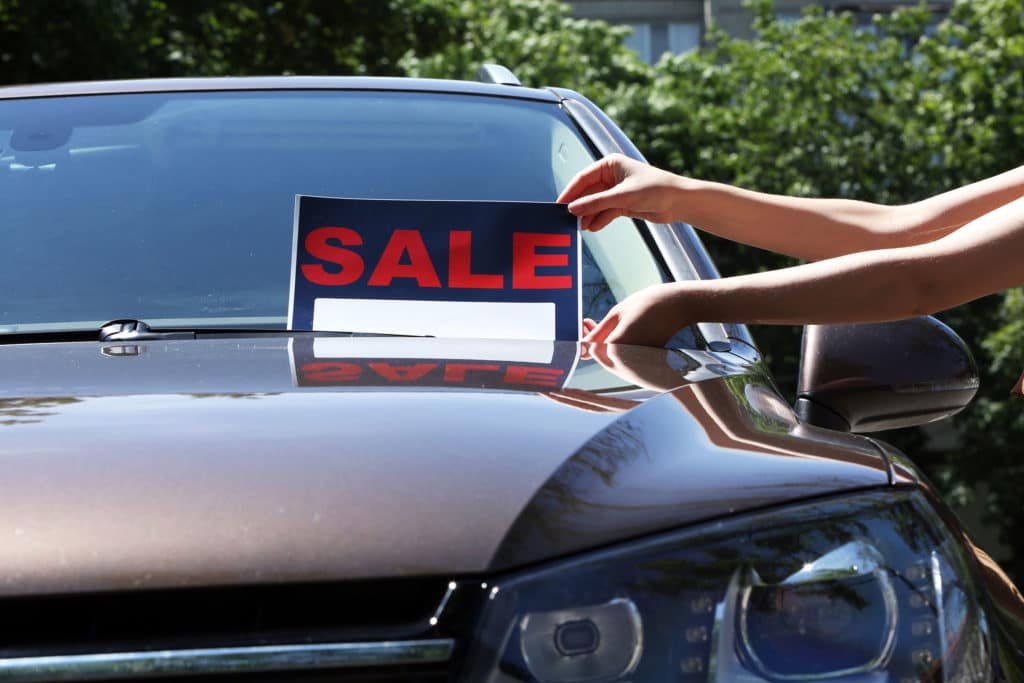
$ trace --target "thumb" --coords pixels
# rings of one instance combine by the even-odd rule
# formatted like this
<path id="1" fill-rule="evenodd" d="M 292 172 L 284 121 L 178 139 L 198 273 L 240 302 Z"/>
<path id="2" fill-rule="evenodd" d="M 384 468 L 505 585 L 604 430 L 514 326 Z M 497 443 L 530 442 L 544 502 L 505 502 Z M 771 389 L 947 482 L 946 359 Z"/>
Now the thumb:
<path id="1" fill-rule="evenodd" d="M 613 187 L 606 190 L 582 197 L 569 204 L 569 211 L 576 216 L 585 216 L 595 214 L 608 209 L 623 208 L 623 191 L 618 187 Z"/>

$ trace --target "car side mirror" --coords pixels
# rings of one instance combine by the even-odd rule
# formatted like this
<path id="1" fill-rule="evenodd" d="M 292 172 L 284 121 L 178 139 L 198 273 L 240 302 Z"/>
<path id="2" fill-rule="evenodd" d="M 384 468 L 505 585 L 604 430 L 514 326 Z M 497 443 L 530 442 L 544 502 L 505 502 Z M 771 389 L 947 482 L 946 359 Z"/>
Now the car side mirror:
<path id="1" fill-rule="evenodd" d="M 952 329 L 929 315 L 895 322 L 845 325 L 812 325 L 804 328 L 797 397 L 794 408 L 802 420 L 813 425 L 853 432 L 870 432 L 919 425 L 951 416 L 966 407 L 980 386 L 977 365 L 965 343 Z"/>

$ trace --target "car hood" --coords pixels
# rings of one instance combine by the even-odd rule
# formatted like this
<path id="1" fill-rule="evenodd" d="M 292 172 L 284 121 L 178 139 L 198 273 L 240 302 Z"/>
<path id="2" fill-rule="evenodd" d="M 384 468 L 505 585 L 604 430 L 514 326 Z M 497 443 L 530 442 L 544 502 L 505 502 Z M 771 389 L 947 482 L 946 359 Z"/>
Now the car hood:
<path id="1" fill-rule="evenodd" d="M 418 339 L 266 336 L 112 344 L 80 342 L 0 346 L 0 526 L 5 570 L 0 577 L 0 593 L 9 595 L 141 588 L 487 573 L 532 563 L 658 531 L 800 498 L 889 483 L 888 463 L 867 439 L 801 426 L 760 368 L 730 354 L 606 346 L 584 352 L 574 343 Z"/>

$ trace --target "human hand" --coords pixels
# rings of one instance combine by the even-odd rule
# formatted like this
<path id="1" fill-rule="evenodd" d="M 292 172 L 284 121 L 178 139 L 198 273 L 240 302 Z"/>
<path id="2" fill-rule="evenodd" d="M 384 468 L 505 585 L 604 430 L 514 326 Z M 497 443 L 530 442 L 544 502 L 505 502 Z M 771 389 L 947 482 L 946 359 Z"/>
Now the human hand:
<path id="1" fill-rule="evenodd" d="M 581 230 L 599 231 L 619 216 L 630 216 L 664 224 L 675 219 L 674 203 L 680 177 L 620 154 L 612 154 L 594 163 L 573 178 L 557 199 L 561 203 L 569 203 L 569 211 L 581 218 Z"/>
<path id="2" fill-rule="evenodd" d="M 687 320 L 687 314 L 680 299 L 683 290 L 679 287 L 684 283 L 670 283 L 650 286 L 631 295 L 613 307 L 601 322 L 591 327 L 584 322 L 584 342 L 632 344 L 661 347 L 681 328 L 695 320 Z"/>

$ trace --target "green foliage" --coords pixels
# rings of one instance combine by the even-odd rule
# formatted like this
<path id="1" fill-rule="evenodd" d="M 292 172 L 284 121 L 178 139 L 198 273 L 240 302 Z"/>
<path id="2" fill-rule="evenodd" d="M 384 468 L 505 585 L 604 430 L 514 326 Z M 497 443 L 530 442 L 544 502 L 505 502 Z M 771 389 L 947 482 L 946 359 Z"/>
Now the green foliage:
<path id="1" fill-rule="evenodd" d="M 244 0 L 198 0 L 176 3 L 153 0 L 0 0 L 0 84 L 94 79 L 175 76 L 266 75 L 278 74 L 403 75 L 399 60 L 409 51 L 431 53 L 450 39 L 451 12 L 433 0 Z"/>
<path id="2" fill-rule="evenodd" d="M 571 18 L 569 6 L 556 0 L 499 0 L 488 2 L 477 0 L 424 0 L 449 11 L 448 40 L 434 52 L 409 52 L 401 62 L 408 75 L 425 77 L 471 79 L 482 62 L 500 63 L 510 68 L 525 85 L 536 87 L 555 85 L 573 88 L 601 103 L 608 102 L 613 89 L 623 84 L 645 84 L 649 80 L 650 68 L 622 44 L 629 28 L 610 26 L 603 22 Z"/>
<path id="3" fill-rule="evenodd" d="M 192 11 L 184 12 L 178 7 L 170 15 L 169 54 L 185 72 L 209 75 L 256 75 L 279 74 L 334 75 L 402 75 L 398 60 L 409 49 L 436 49 L 446 38 L 447 15 L 441 8 L 415 0 L 368 2 L 361 0 L 236 0 L 229 2 L 207 0 L 189 5 Z"/>
<path id="4" fill-rule="evenodd" d="M 856 30 L 852 17 L 811 12 L 796 23 L 778 23 L 769 16 L 758 19 L 759 36 L 753 40 L 738 40 L 716 33 L 708 50 L 664 58 L 658 66 L 652 88 L 629 88 L 615 112 L 654 162 L 703 178 L 713 178 L 766 191 L 805 196 L 837 196 L 889 201 L 927 192 L 920 184 L 929 172 L 929 150 L 905 135 L 905 112 L 915 96 L 911 75 L 914 67 L 903 57 L 903 45 L 897 37 Z"/>
<path id="5" fill-rule="evenodd" d="M 569 85 L 604 102 L 618 83 L 643 83 L 651 70 L 621 43 L 628 30 L 601 22 L 572 19 L 568 6 L 554 0 L 374 0 L 197 0 L 187 3 L 170 3 L 157 0 L 0 0 L 0 84 L 132 77 L 309 74 L 410 75 L 428 77 L 472 78 L 480 64 L 489 60 L 511 67 L 526 85 Z"/>
<path id="6" fill-rule="evenodd" d="M 95 79 L 131 73 L 150 73 L 157 76 L 171 74 L 163 67 L 166 60 L 161 37 L 157 34 L 166 14 L 162 3 L 127 0 L 53 0 L 49 2 L 30 0 L 0 0 L 0 84 Z"/>

